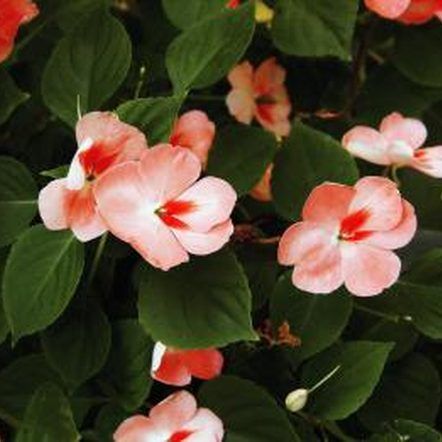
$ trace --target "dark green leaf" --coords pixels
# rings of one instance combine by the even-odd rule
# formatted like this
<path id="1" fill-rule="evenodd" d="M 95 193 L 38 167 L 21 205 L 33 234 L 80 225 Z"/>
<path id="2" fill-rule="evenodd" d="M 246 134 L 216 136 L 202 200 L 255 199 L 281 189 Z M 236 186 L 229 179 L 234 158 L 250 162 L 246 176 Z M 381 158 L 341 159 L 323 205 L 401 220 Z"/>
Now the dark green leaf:
<path id="1" fill-rule="evenodd" d="M 239 195 L 247 194 L 254 186 L 262 177 L 267 167 L 271 162 L 276 151 L 277 146 L 276 139 L 273 135 L 261 129 L 242 125 L 235 125 L 223 129 L 218 134 L 213 149 L 210 153 L 207 173 L 224 179 L 230 183 L 235 189 Z"/>
<path id="2" fill-rule="evenodd" d="M 260 387 L 249 381 L 230 376 L 224 376 L 215 380 L 205 383 L 200 392 L 199 397 L 201 404 L 214 412 L 223 422 L 226 431 L 225 442 L 267 442 L 271 441 L 286 442 L 300 442 L 283 410 L 279 408 L 272 398 Z"/>
<path id="3" fill-rule="evenodd" d="M 9 244 L 15 240 L 17 236 L 26 229 L 36 214 L 37 206 L 37 187 L 32 176 L 26 167 L 21 163 L 10 157 L 0 156 L 0 247 Z"/>
<path id="4" fill-rule="evenodd" d="M 104 406 L 99 412 L 95 421 L 95 432 L 96 432 L 100 442 L 114 442 L 113 434 L 121 423 L 127 418 L 129 417 L 129 413 L 122 408 L 117 405 L 111 403 Z"/>
<path id="5" fill-rule="evenodd" d="M 54 322 L 66 307 L 74 293 L 83 269 L 83 245 L 77 241 L 70 231 L 50 232 L 41 225 L 37 225 L 25 232 L 13 246 L 6 265 L 3 282 L 3 296 L 5 312 L 15 342 L 21 337 L 43 329 Z"/>
<path id="6" fill-rule="evenodd" d="M 167 345 L 182 348 L 202 348 L 223 346 L 234 341 L 256 339 L 252 326 L 250 314 L 251 308 L 251 294 L 243 271 L 233 254 L 224 250 L 206 257 L 193 258 L 190 262 L 166 272 L 146 267 L 143 272 L 139 296 L 139 318 L 142 325 L 155 341 L 160 341 Z"/>
<path id="7" fill-rule="evenodd" d="M 354 160 L 340 144 L 328 135 L 311 128 L 299 122 L 295 122 L 289 137 L 284 143 L 282 148 L 276 155 L 272 178 L 272 191 L 276 207 L 280 214 L 291 220 L 295 220 L 299 218 L 303 205 L 313 188 L 327 181 L 345 184 L 353 184 L 358 178 L 358 171 Z"/>
<path id="8" fill-rule="evenodd" d="M 372 437 L 369 442 L 397 442 L 405 440 L 408 442 L 442 442 L 442 435 L 428 426 L 412 421 L 400 419 L 387 426 L 388 430 L 383 434 Z"/>
<path id="9" fill-rule="evenodd" d="M 1 86 L 0 91 L 0 124 L 2 124 L 8 120 L 17 107 L 29 98 L 28 94 L 21 91 L 16 85 L 14 81 L 10 76 L 8 72 L 4 69 L 0 68 L 0 82 Z"/>

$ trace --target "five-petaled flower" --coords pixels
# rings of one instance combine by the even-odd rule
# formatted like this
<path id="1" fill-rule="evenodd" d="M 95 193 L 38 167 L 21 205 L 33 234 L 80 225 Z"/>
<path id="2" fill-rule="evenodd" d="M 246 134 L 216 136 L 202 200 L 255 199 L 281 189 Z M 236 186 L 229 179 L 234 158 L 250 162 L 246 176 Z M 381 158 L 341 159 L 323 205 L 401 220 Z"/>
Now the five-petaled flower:
<path id="1" fill-rule="evenodd" d="M 220 375 L 223 367 L 224 360 L 222 354 L 216 348 L 183 350 L 167 347 L 158 341 L 154 348 L 152 360 L 151 375 L 156 380 L 169 385 L 180 386 L 189 385 L 193 377 L 204 380 L 209 380 Z"/>
<path id="2" fill-rule="evenodd" d="M 29 22 L 37 16 L 39 12 L 37 5 L 30 0 L 0 0 L 0 63 L 9 57 L 13 49 L 15 39 L 17 35 L 20 25 L 24 24 Z"/>
<path id="3" fill-rule="evenodd" d="M 150 410 L 149 416 L 137 415 L 129 418 L 122 422 L 114 434 L 115 442 L 187 442 L 197 441 L 206 442 L 221 442 L 224 435 L 223 423 L 212 411 L 206 408 L 197 408 L 197 402 L 191 394 L 185 391 L 179 391 L 158 404 Z"/>
<path id="4" fill-rule="evenodd" d="M 114 113 L 92 112 L 80 119 L 76 127 L 76 136 L 79 147 L 70 166 L 67 177 L 54 180 L 41 190 L 39 197 L 39 207 L 40 215 L 46 227 L 51 230 L 60 230 L 70 228 L 78 239 L 82 241 L 91 240 L 103 234 L 107 229 L 106 224 L 98 212 L 93 191 L 98 177 L 117 164 L 130 160 L 138 160 L 147 149 L 146 137 L 135 128 L 118 120 Z"/>
<path id="5" fill-rule="evenodd" d="M 379 131 L 365 126 L 356 126 L 344 135 L 342 142 L 344 147 L 353 155 L 379 165 L 399 167 L 411 167 L 433 177 L 442 178 L 442 146 L 426 148 L 421 148 L 427 137 L 427 131 L 425 125 L 417 119 L 405 118 L 399 113 L 392 113 L 382 120 Z"/>
<path id="6" fill-rule="evenodd" d="M 442 20 L 442 0 L 365 0 L 366 7 L 381 16 L 388 19 L 396 20 L 405 24 L 420 24 L 425 23 L 435 17 L 437 17 Z"/>
<path id="7" fill-rule="evenodd" d="M 205 255 L 215 252 L 225 245 L 233 232 L 233 225 L 230 216 L 236 202 L 237 196 L 230 184 L 220 178 L 206 177 L 197 182 L 201 172 L 201 162 L 189 149 L 161 144 L 147 150 L 140 161 L 131 161 L 115 166 L 97 180 L 94 191 L 99 211 L 113 235 L 129 243 L 153 266 L 166 270 L 189 260 L 189 253 L 197 255 Z"/>
<path id="8" fill-rule="evenodd" d="M 255 70 L 248 60 L 238 65 L 229 73 L 228 79 L 233 89 L 228 93 L 226 101 L 229 111 L 239 122 L 250 125 L 254 117 L 266 129 L 272 132 L 279 137 L 288 135 L 291 127 L 289 116 L 291 112 L 291 104 L 285 84 L 286 70 L 277 64 L 275 58 L 270 58 L 265 61 Z"/>
<path id="9" fill-rule="evenodd" d="M 169 139 L 169 143 L 175 146 L 180 146 L 190 149 L 200 160 L 204 168 L 207 164 L 209 152 L 212 146 L 216 130 L 215 125 L 204 112 L 198 110 L 194 110 L 185 113 L 176 121 L 171 135 Z"/>
<path id="10" fill-rule="evenodd" d="M 303 221 L 294 224 L 282 235 L 278 251 L 278 259 L 281 264 L 294 267 L 292 281 L 295 286 L 302 290 L 313 293 L 331 293 L 344 283 L 349 292 L 357 296 L 372 296 L 378 294 L 395 283 L 399 276 L 401 265 L 400 260 L 392 250 L 405 246 L 412 238 L 416 230 L 416 218 L 413 206 L 402 198 L 394 182 L 382 177 L 366 177 L 359 180 L 354 187 L 331 183 L 325 183 L 315 188 L 307 199 L 302 212 Z"/>

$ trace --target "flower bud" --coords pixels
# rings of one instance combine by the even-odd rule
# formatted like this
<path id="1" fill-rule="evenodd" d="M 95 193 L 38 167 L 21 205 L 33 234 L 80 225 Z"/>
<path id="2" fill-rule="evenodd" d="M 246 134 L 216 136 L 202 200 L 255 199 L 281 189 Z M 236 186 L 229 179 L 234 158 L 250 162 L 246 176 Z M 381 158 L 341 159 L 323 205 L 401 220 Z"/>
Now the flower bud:
<path id="1" fill-rule="evenodd" d="M 292 412 L 297 412 L 303 409 L 307 402 L 309 391 L 306 389 L 297 389 L 288 394 L 285 400 L 285 404 L 287 409 Z"/>

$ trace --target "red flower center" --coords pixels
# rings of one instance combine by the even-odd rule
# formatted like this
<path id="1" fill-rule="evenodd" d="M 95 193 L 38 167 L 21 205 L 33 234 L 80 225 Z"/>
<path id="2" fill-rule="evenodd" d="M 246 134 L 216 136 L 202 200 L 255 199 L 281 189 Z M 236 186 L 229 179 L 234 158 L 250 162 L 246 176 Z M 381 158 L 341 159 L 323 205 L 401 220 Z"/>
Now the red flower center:
<path id="1" fill-rule="evenodd" d="M 173 434 L 169 440 L 168 442 L 180 442 L 184 440 L 189 436 L 193 433 L 192 432 L 184 430 L 185 431 L 180 431 Z"/>
<path id="2" fill-rule="evenodd" d="M 367 237 L 373 232 L 365 230 L 360 230 L 368 219 L 370 215 L 369 211 L 365 209 L 361 209 L 349 215 L 342 220 L 340 228 L 339 238 L 343 240 L 350 241 L 358 241 Z"/>
<path id="3" fill-rule="evenodd" d="M 79 160 L 88 178 L 93 179 L 102 173 L 114 163 L 117 157 L 119 152 L 116 148 L 112 149 L 106 144 L 102 142 L 95 142 L 90 148 L 79 154 Z"/>
<path id="4" fill-rule="evenodd" d="M 184 215 L 189 213 L 196 209 L 195 203 L 191 201 L 169 201 L 160 208 L 157 213 L 164 223 L 173 228 L 183 229 L 188 227 L 186 223 L 179 218 L 180 215 Z"/>

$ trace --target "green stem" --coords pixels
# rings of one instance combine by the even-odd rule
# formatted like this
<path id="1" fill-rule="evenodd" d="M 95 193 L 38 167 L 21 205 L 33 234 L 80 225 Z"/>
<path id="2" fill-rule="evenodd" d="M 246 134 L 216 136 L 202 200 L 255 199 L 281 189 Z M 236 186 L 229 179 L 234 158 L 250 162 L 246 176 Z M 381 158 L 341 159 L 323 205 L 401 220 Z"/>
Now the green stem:
<path id="1" fill-rule="evenodd" d="M 401 316 L 397 315 L 392 315 L 375 310 L 361 305 L 355 304 L 354 309 L 386 320 L 397 323 L 402 319 Z"/>
<path id="2" fill-rule="evenodd" d="M 396 166 L 392 166 L 391 171 L 391 175 L 395 183 L 397 184 L 398 188 L 401 186 L 401 182 L 398 176 L 398 167 Z"/>
<path id="3" fill-rule="evenodd" d="M 86 291 L 90 288 L 98 268 L 100 260 L 104 250 L 106 243 L 108 235 L 108 233 L 104 233 L 101 237 L 98 245 L 95 252 L 86 284 Z"/>

